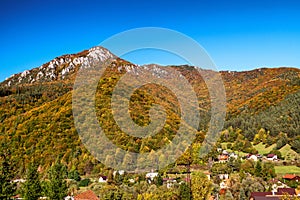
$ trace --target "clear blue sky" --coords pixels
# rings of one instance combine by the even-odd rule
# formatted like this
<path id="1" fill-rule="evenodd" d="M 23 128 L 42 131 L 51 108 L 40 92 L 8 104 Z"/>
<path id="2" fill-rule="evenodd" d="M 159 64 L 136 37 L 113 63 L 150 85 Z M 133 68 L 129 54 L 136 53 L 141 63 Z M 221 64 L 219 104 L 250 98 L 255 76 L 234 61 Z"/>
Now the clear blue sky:
<path id="1" fill-rule="evenodd" d="M 75 53 L 97 45 L 102 41 L 111 36 L 125 30 L 141 27 L 163 27 L 173 29 L 188 35 L 200 43 L 207 51 L 213 59 L 220 70 L 248 70 L 264 66 L 274 67 L 279 66 L 287 66 L 300 67 L 300 1 L 253 0 L 249 1 L 226 0 L 220 1 L 207 0 L 183 1 L 154 0 L 150 1 L 142 0 L 121 1 L 109 0 L 104 1 L 50 0 L 0 0 L 0 7 L 0 59 L 0 81 L 11 75 L 40 65 L 62 54 Z M 163 59 L 164 54 L 156 54 L 152 52 L 153 62 L 176 64 L 181 64 L 179 59 Z M 151 62 L 140 57 L 132 56 L 133 61 L 139 64 Z"/>

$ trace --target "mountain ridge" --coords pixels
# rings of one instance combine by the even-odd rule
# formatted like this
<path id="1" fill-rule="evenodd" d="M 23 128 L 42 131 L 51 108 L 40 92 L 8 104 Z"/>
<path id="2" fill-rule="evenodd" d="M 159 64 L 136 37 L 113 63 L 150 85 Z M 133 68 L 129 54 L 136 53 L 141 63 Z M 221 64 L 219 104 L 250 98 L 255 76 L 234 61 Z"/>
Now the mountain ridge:
<path id="1" fill-rule="evenodd" d="M 27 84 L 36 83 L 40 80 L 43 81 L 43 76 L 49 82 L 57 80 L 64 80 L 68 74 L 76 72 L 79 65 L 87 65 L 88 59 L 87 57 L 92 57 L 95 59 L 101 59 L 101 53 L 105 52 L 109 56 L 115 56 L 107 49 L 98 45 L 87 50 L 84 50 L 78 53 L 66 54 L 56 57 L 48 62 L 45 63 L 38 67 L 23 71 L 12 75 L 4 80 L 5 81 L 0 82 L 0 86 L 9 87 L 23 84 Z M 266 67 L 251 69 L 253 70 L 240 71 L 224 70 L 220 70 L 219 73 L 224 74 L 226 73 L 234 75 L 236 74 L 249 73 L 258 71 L 258 72 L 266 70 L 286 69 L 291 70 L 300 70 L 295 67 L 286 67 L 282 66 L 282 67 L 271 68 Z M 154 63 L 150 64 L 141 65 L 141 67 L 146 66 L 150 66 L 155 65 L 160 67 L 177 66 L 183 66 L 194 67 L 196 66 L 184 65 L 170 65 L 162 66 Z M 133 64 L 127 61 L 125 61 L 129 64 Z M 115 57 L 118 59 L 123 60 L 123 59 Z M 102 54 L 105 58 L 106 56 Z M 138 64 L 134 66 L 139 66 Z"/>

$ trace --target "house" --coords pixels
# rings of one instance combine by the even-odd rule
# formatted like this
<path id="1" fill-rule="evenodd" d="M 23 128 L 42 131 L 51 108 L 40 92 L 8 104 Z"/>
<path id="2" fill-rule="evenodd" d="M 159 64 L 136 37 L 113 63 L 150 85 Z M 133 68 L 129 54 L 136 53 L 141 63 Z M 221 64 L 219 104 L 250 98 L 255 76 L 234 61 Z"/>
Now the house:
<path id="1" fill-rule="evenodd" d="M 157 172 L 151 172 L 146 174 L 146 179 L 150 179 L 148 180 L 153 181 L 156 176 L 157 178 L 158 174 Z"/>
<path id="2" fill-rule="evenodd" d="M 226 162 L 228 160 L 229 156 L 227 155 L 222 154 L 218 156 L 219 163 L 220 162 Z"/>
<path id="3" fill-rule="evenodd" d="M 107 176 L 105 176 L 101 175 L 98 181 L 100 183 L 106 183 L 107 181 Z"/>
<path id="4" fill-rule="evenodd" d="M 218 175 L 221 180 L 226 179 L 224 180 L 229 179 L 229 174 L 218 174 Z"/>
<path id="5" fill-rule="evenodd" d="M 20 194 L 18 194 L 12 197 L 11 198 L 11 199 L 16 200 L 20 200 L 24 199 L 20 197 Z"/>
<path id="6" fill-rule="evenodd" d="M 229 157 L 232 158 L 237 159 L 238 157 L 238 155 L 233 152 L 229 154 Z"/>
<path id="7" fill-rule="evenodd" d="M 125 172 L 124 170 L 118 170 L 118 171 L 114 171 L 113 173 L 113 177 L 114 175 L 115 177 L 117 172 L 122 176 L 126 173 Z"/>
<path id="8" fill-rule="evenodd" d="M 225 181 L 222 181 L 220 184 L 220 189 L 227 189 L 228 187 Z"/>
<path id="9" fill-rule="evenodd" d="M 229 155 L 228 151 L 224 150 L 222 152 L 223 155 Z"/>
<path id="10" fill-rule="evenodd" d="M 12 181 L 15 183 L 23 183 L 27 181 L 24 179 L 16 179 Z"/>
<path id="11" fill-rule="evenodd" d="M 275 199 L 270 198 L 271 195 L 272 197 L 273 193 L 271 192 L 251 192 L 250 200 L 279 200 L 278 196 L 277 198 L 276 196 Z M 269 197 L 267 197 L 268 195 Z"/>
<path id="12" fill-rule="evenodd" d="M 176 179 L 172 178 L 163 178 L 163 183 L 167 185 L 167 188 L 170 188 L 177 182 Z"/>
<path id="13" fill-rule="evenodd" d="M 74 197 L 72 196 L 68 196 L 63 199 L 65 200 L 74 200 Z"/>
<path id="14" fill-rule="evenodd" d="M 255 155 L 248 155 L 247 158 L 248 160 L 252 160 L 256 162 L 258 161 L 258 157 Z"/>
<path id="15" fill-rule="evenodd" d="M 278 192 L 275 194 L 280 195 L 288 194 L 291 195 L 296 195 L 296 192 L 294 188 L 278 188 Z"/>
<path id="16" fill-rule="evenodd" d="M 129 179 L 130 184 L 131 183 L 135 183 L 135 181 L 132 177 L 131 179 Z"/>
<path id="17" fill-rule="evenodd" d="M 75 196 L 74 199 L 75 200 L 100 200 L 93 191 L 89 190 L 87 191 L 86 191 Z"/>
<path id="18" fill-rule="evenodd" d="M 268 154 L 267 156 L 267 160 L 272 161 L 278 160 L 278 159 L 277 155 L 273 154 Z"/>
<path id="19" fill-rule="evenodd" d="M 283 176 L 283 179 L 290 181 L 293 181 L 300 182 L 300 176 L 289 174 L 287 174 Z"/>
<path id="20" fill-rule="evenodd" d="M 280 200 L 283 195 L 287 194 L 292 196 L 296 196 L 296 192 L 294 188 L 278 188 L 278 190 L 276 193 L 275 191 L 269 192 L 252 192 L 250 198 L 250 200 Z"/>
<path id="21" fill-rule="evenodd" d="M 260 154 L 256 154 L 256 155 L 258 159 L 262 159 L 264 157 Z"/>

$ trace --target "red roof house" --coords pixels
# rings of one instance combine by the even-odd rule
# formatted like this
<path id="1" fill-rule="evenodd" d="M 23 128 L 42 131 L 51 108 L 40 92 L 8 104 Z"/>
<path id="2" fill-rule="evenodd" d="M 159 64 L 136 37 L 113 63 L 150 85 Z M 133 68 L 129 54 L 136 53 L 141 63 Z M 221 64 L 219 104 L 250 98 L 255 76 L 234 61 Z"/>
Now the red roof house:
<path id="1" fill-rule="evenodd" d="M 296 175 L 289 174 L 285 174 L 287 175 L 283 176 L 283 179 L 289 180 L 300 181 L 300 177 Z"/>
<path id="2" fill-rule="evenodd" d="M 74 200 L 100 200 L 93 191 L 89 190 L 85 192 L 79 194 L 74 197 Z"/>

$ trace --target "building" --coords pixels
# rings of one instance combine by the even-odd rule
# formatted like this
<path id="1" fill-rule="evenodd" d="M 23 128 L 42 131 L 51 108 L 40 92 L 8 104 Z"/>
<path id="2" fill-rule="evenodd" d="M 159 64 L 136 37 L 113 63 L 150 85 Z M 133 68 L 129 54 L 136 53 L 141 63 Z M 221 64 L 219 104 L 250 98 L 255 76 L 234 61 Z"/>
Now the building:
<path id="1" fill-rule="evenodd" d="M 255 155 L 248 155 L 250 156 L 246 159 L 249 159 L 250 161 L 250 159 L 256 162 L 258 161 L 258 157 Z"/>
<path id="2" fill-rule="evenodd" d="M 163 184 L 166 184 L 168 189 L 169 188 L 170 188 L 177 182 L 176 179 L 172 178 L 163 178 Z"/>
<path id="3" fill-rule="evenodd" d="M 150 182 L 154 180 L 154 178 L 158 176 L 158 173 L 156 172 L 151 172 L 146 174 L 146 180 L 147 178 Z"/>
<path id="4" fill-rule="evenodd" d="M 283 195 L 287 194 L 291 196 L 296 196 L 296 192 L 294 188 L 278 188 L 278 191 L 266 192 L 252 192 L 250 198 L 250 200 L 280 200 Z"/>
<path id="5" fill-rule="evenodd" d="M 94 192 L 90 190 L 87 191 L 82 193 L 81 193 L 75 196 L 74 195 L 74 200 L 100 200 Z"/>
<path id="6" fill-rule="evenodd" d="M 98 182 L 102 183 L 106 183 L 107 181 L 107 176 L 105 176 L 101 175 L 99 178 Z"/>
<path id="7" fill-rule="evenodd" d="M 300 176 L 289 174 L 287 174 L 283 176 L 283 179 L 290 181 L 295 181 L 299 182 L 300 180 Z"/>
<path id="8" fill-rule="evenodd" d="M 267 156 L 267 160 L 272 161 L 278 160 L 278 159 L 277 155 L 273 154 L 268 154 Z"/>

